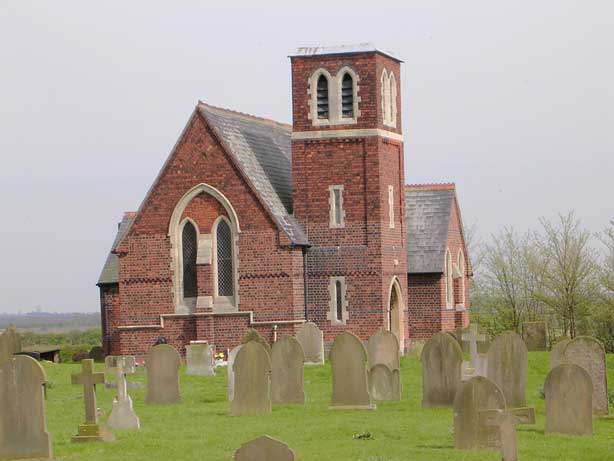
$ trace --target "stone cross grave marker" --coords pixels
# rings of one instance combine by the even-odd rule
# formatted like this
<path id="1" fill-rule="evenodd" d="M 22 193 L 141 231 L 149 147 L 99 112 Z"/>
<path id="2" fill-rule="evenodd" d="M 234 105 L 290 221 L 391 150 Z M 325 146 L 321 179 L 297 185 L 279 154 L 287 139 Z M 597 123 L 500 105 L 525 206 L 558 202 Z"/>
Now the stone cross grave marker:
<path id="1" fill-rule="evenodd" d="M 11 324 L 0 336 L 0 364 L 10 361 L 15 353 L 18 353 L 22 351 L 21 338 L 14 325 Z"/>
<path id="2" fill-rule="evenodd" d="M 267 414 L 271 412 L 271 394 L 270 390 L 271 372 L 271 360 L 267 351 L 261 343 L 254 340 L 244 344 L 238 352 L 233 365 L 234 377 L 234 397 L 231 403 L 231 412 L 233 416 Z"/>
<path id="3" fill-rule="evenodd" d="M 436 334 L 427 341 L 422 351 L 421 358 L 423 381 L 423 389 L 422 406 L 425 408 L 437 406 L 449 406 L 453 405 L 456 393 L 461 383 L 461 367 L 463 360 L 462 350 L 457 341 L 449 334 L 441 332 Z"/>
<path id="4" fill-rule="evenodd" d="M 579 336 L 567 344 L 564 349 L 563 358 L 565 363 L 573 363 L 583 368 L 588 373 L 591 378 L 593 386 L 593 395 L 592 399 L 593 413 L 597 416 L 605 416 L 609 414 L 609 407 L 607 377 L 607 370 L 606 366 L 605 351 L 602 344 L 596 339 L 588 336 Z"/>
<path id="5" fill-rule="evenodd" d="M 112 412 L 107 422 L 107 426 L 114 429 L 119 429 L 128 430 L 140 428 L 140 421 L 138 417 L 134 412 L 132 400 L 128 394 L 126 375 L 135 373 L 135 360 L 134 356 L 107 356 L 105 360 L 106 368 L 107 372 L 115 374 L 118 392 L 118 395 L 114 398 Z"/>
<path id="6" fill-rule="evenodd" d="M 295 457 L 294 452 L 285 444 L 275 439 L 268 436 L 262 436 L 242 445 L 235 453 L 234 460 L 237 461 L 294 461 Z"/>
<path id="7" fill-rule="evenodd" d="M 290 336 L 284 336 L 273 344 L 271 358 L 272 365 L 271 384 L 271 395 L 272 403 L 277 404 L 303 404 L 305 400 L 304 389 L 304 355 L 302 347 L 296 338 Z"/>
<path id="8" fill-rule="evenodd" d="M 512 331 L 506 331 L 495 338 L 487 354 L 487 377 L 497 385 L 503 392 L 505 396 L 507 406 L 511 408 L 519 408 L 526 406 L 525 389 L 527 380 L 528 362 L 528 352 L 525 344 L 521 337 L 516 333 Z"/>
<path id="9" fill-rule="evenodd" d="M 186 348 L 186 372 L 188 375 L 203 376 L 215 376 L 214 358 L 213 349 L 206 341 L 202 342 L 192 341 Z"/>
<path id="10" fill-rule="evenodd" d="M 53 457 L 50 436 L 46 428 L 45 404 L 42 387 L 46 380 L 44 369 L 36 360 L 26 356 L 16 356 L 0 366 L 0 459 L 45 459 Z"/>
<path id="11" fill-rule="evenodd" d="M 178 403 L 181 401 L 179 385 L 179 378 L 180 358 L 179 354 L 171 345 L 165 344 L 160 344 L 151 348 L 146 357 L 147 381 L 147 390 L 146 403 L 155 404 L 167 404 Z"/>
<path id="12" fill-rule="evenodd" d="M 468 332 L 461 333 L 461 341 L 469 343 L 470 360 L 469 364 L 463 364 L 463 375 L 468 379 L 474 376 L 486 376 L 486 359 L 478 350 L 478 343 L 485 343 L 487 339 L 486 335 L 479 333 L 478 324 L 471 324 Z"/>
<path id="13" fill-rule="evenodd" d="M 572 435 L 593 435 L 593 409 L 592 405 L 593 385 L 590 375 L 581 367 L 573 364 L 563 364 L 552 369 L 548 375 L 544 386 L 546 414 L 545 432 Z"/>
<path id="14" fill-rule="evenodd" d="M 312 365 L 319 365 L 324 364 L 324 346 L 323 333 L 314 322 L 306 322 L 295 336 L 303 348 L 305 357 L 305 364 Z"/>
<path id="15" fill-rule="evenodd" d="M 85 408 L 85 422 L 79 426 L 77 435 L 72 437 L 72 442 L 109 441 L 114 440 L 114 436 L 103 429 L 98 422 L 95 385 L 98 384 L 104 384 L 104 373 L 98 373 L 94 372 L 94 360 L 85 358 L 82 362 L 82 372 L 71 376 L 72 385 L 81 385 L 83 389 Z"/>
<path id="16" fill-rule="evenodd" d="M 237 346 L 228 354 L 227 367 L 227 374 L 228 396 L 228 400 L 231 401 L 234 399 L 234 389 L 235 375 L 233 369 L 234 364 L 237 355 L 243 344 Z"/>
<path id="17" fill-rule="evenodd" d="M 502 456 L 502 461 L 518 461 L 517 450 L 517 437 L 516 426 L 522 424 L 535 424 L 535 414 L 533 408 L 520 408 L 522 409 L 506 410 L 497 409 L 480 411 L 479 416 L 480 424 L 489 427 L 493 427 L 498 429 L 500 438 L 500 445 Z"/>
<path id="18" fill-rule="evenodd" d="M 367 351 L 359 338 L 348 331 L 344 331 L 335 337 L 330 353 L 332 368 L 333 391 L 330 409 L 375 409 L 375 405 L 371 404 L 371 398 L 368 387 L 367 365 L 368 359 Z"/>

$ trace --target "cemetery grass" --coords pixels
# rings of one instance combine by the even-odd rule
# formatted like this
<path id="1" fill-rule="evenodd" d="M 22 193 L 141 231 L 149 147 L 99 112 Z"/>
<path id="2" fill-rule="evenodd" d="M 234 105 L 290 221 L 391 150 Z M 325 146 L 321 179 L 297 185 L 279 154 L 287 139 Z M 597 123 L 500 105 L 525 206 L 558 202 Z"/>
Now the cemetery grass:
<path id="1" fill-rule="evenodd" d="M 285 442 L 294 450 L 298 461 L 350 461 L 405 461 L 410 460 L 491 461 L 500 460 L 500 454 L 492 451 L 455 451 L 451 408 L 422 410 L 421 405 L 421 364 L 415 356 L 402 358 L 403 398 L 401 402 L 380 402 L 376 411 L 333 411 L 328 409 L 331 391 L 330 365 L 305 367 L 306 404 L 302 406 L 274 406 L 272 414 L 258 417 L 230 417 L 226 391 L 226 369 L 219 367 L 217 377 L 187 377 L 183 366 L 181 374 L 182 403 L 175 405 L 145 405 L 145 390 L 130 390 L 135 409 L 141 420 L 141 430 L 133 432 L 115 431 L 117 441 L 109 443 L 72 444 L 69 440 L 85 417 L 81 387 L 70 385 L 70 374 L 80 371 L 80 365 L 45 364 L 47 379 L 51 382 L 47 402 L 48 428 L 52 436 L 55 459 L 62 460 L 115 461 L 124 460 L 205 461 L 232 460 L 234 451 L 247 441 L 264 434 L 268 434 Z M 559 461 L 564 460 L 612 460 L 614 455 L 614 420 L 595 420 L 595 437 L 544 436 L 544 401 L 539 395 L 548 370 L 548 353 L 532 352 L 529 356 L 527 395 L 528 404 L 536 408 L 537 425 L 519 427 L 519 460 Z M 115 391 L 99 385 L 97 391 L 98 405 L 102 412 L 101 421 L 107 421 Z M 608 355 L 609 382 L 614 384 L 614 355 Z M 141 371 L 128 379 L 145 383 L 145 374 Z M 96 364 L 97 371 L 103 371 L 103 364 Z"/>

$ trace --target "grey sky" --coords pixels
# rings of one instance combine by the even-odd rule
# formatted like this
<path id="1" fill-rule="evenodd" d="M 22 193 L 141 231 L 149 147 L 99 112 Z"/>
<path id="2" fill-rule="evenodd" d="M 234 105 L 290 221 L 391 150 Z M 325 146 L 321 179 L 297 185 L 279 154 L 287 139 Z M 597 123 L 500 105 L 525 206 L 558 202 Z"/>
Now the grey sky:
<path id="1" fill-rule="evenodd" d="M 136 210 L 198 100 L 287 122 L 291 116 L 289 55 L 299 46 L 373 42 L 403 58 L 402 92 L 407 183 L 456 181 L 465 224 L 475 223 L 485 236 L 508 224 L 522 230 L 536 225 L 538 218 L 573 209 L 591 231 L 601 230 L 614 215 L 614 89 L 614 26 L 614 6 L 610 0 L 420 1 L 327 2 L 208 1 L 50 1 L 0 0 L 0 209 L 2 216 L 0 247 L 0 312 L 41 308 L 66 311 L 97 311 L 99 290 L 94 286 L 123 210 Z"/>

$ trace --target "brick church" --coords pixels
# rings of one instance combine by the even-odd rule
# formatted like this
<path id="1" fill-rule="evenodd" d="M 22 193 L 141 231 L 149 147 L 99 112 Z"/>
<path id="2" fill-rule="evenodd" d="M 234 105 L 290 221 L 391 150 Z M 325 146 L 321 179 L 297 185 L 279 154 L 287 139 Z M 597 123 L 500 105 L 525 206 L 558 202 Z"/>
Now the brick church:
<path id="1" fill-rule="evenodd" d="M 282 334 L 294 334 L 306 320 L 315 322 L 323 331 L 327 348 L 338 333 L 347 329 L 365 340 L 381 327 L 395 332 L 403 350 L 414 340 L 427 338 L 437 332 L 468 324 L 470 266 L 454 184 L 405 185 L 400 81 L 401 61 L 394 55 L 368 44 L 358 46 L 302 48 L 290 58 L 292 78 L 292 126 L 198 102 L 177 142 L 137 212 L 125 212 L 99 281 L 104 352 L 142 356 L 161 336 L 183 353 L 191 340 L 207 340 L 221 352 L 238 345 L 248 327 L 257 329 L 270 343 Z"/>

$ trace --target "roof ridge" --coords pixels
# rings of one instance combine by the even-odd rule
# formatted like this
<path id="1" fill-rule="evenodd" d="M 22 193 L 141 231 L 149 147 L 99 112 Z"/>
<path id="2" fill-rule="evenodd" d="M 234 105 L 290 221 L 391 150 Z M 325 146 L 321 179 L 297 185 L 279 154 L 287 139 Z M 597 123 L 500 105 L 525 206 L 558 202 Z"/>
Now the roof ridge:
<path id="1" fill-rule="evenodd" d="M 448 182 L 446 183 L 433 183 L 413 184 L 409 184 L 405 185 L 405 191 L 418 190 L 455 190 L 455 182 Z"/>
<path id="2" fill-rule="evenodd" d="M 292 124 L 283 123 L 272 119 L 258 116 L 251 114 L 217 106 L 212 105 L 199 100 L 198 103 L 199 106 L 203 106 L 210 109 L 221 111 L 245 118 L 267 123 L 272 125 L 279 126 L 283 128 L 292 129 Z"/>

